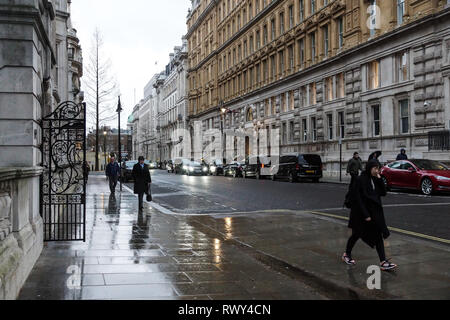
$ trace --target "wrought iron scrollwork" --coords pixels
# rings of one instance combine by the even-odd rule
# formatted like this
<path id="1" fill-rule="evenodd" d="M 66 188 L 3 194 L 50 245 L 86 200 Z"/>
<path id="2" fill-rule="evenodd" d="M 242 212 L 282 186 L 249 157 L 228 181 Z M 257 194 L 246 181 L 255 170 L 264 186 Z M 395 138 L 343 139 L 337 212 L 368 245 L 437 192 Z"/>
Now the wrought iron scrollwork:
<path id="1" fill-rule="evenodd" d="M 75 210 L 77 216 L 80 212 L 84 212 L 86 182 L 83 171 L 86 154 L 86 138 L 85 105 L 68 101 L 60 104 L 54 112 L 44 118 L 42 122 L 42 154 L 44 171 L 41 182 L 42 197 L 41 198 L 42 210 L 48 219 L 44 219 L 44 223 L 48 222 L 50 233 L 46 234 L 47 240 L 80 240 L 71 238 L 69 234 L 63 233 L 63 237 L 58 233 L 58 239 L 55 239 L 51 232 L 54 228 L 61 228 L 61 223 L 58 221 L 67 221 L 71 220 L 63 217 L 57 217 L 53 211 L 58 210 L 58 214 L 68 211 L 66 209 L 74 205 L 83 205 L 80 208 Z M 76 223 L 80 223 L 81 217 L 75 217 Z"/>

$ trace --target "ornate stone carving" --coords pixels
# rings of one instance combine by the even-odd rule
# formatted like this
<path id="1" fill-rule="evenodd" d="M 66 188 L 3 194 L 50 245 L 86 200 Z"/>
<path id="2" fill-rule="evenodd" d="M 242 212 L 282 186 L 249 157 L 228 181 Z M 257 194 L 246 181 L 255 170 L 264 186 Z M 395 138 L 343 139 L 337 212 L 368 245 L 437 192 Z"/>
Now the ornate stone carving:
<path id="1" fill-rule="evenodd" d="M 11 219 L 12 205 L 11 207 L 12 200 L 9 192 L 7 192 L 8 186 L 6 182 L 0 182 L 0 241 L 4 240 L 12 230 L 11 229 Z"/>

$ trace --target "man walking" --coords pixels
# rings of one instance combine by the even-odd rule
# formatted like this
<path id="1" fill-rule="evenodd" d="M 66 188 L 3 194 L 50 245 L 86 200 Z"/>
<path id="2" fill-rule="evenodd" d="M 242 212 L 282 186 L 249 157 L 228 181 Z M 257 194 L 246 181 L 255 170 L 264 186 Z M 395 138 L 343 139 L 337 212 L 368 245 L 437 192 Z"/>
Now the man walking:
<path id="1" fill-rule="evenodd" d="M 107 176 L 109 180 L 109 184 L 111 192 L 112 194 L 113 192 L 114 195 L 117 184 L 119 175 L 120 175 L 120 168 L 119 164 L 115 161 L 115 157 L 111 155 L 110 162 L 106 168 L 106 176 Z"/>
<path id="2" fill-rule="evenodd" d="M 360 173 L 361 170 L 361 172 L 363 171 L 362 162 L 359 156 L 359 152 L 355 152 L 352 159 L 349 160 L 347 168 L 347 175 L 350 174 L 351 176 L 351 181 L 350 186 L 352 186 L 355 182 Z"/>
<path id="3" fill-rule="evenodd" d="M 144 162 L 144 157 L 140 156 L 139 161 L 133 168 L 132 174 L 134 181 L 134 193 L 138 195 L 139 203 L 139 211 L 143 211 L 143 198 L 144 194 L 149 194 L 149 185 L 151 182 L 151 178 L 149 168 Z"/>
<path id="4" fill-rule="evenodd" d="M 401 152 L 397 157 L 396 161 L 407 160 L 408 160 L 408 155 L 407 157 L 406 151 L 405 149 L 401 149 Z"/>

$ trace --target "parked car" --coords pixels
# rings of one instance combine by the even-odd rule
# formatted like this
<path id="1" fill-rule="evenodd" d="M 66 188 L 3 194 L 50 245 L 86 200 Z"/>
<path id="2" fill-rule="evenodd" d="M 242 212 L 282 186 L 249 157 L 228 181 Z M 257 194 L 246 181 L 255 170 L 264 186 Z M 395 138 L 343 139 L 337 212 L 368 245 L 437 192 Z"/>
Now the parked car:
<path id="1" fill-rule="evenodd" d="M 208 175 L 208 168 L 200 163 L 192 160 L 188 166 L 187 176 L 196 175 L 204 175 L 202 176 Z"/>
<path id="2" fill-rule="evenodd" d="M 175 159 L 174 160 L 174 173 L 177 174 L 187 174 L 189 169 L 189 164 L 190 166 L 191 162 L 189 159 L 185 158 L 177 158 Z"/>
<path id="3" fill-rule="evenodd" d="M 224 165 L 222 160 L 218 159 L 214 160 L 209 164 L 210 174 L 216 176 L 225 174 L 224 173 Z"/>
<path id="4" fill-rule="evenodd" d="M 381 175 L 384 182 L 388 189 L 393 188 L 400 188 L 418 190 L 426 195 L 430 195 L 436 191 L 450 191 L 450 169 L 445 165 L 437 161 L 421 159 L 410 159 L 412 160 L 395 161 L 383 167 L 381 171 Z"/>
<path id="5" fill-rule="evenodd" d="M 243 178 L 252 177 L 254 177 L 259 180 L 265 176 L 261 174 L 262 168 L 266 168 L 270 169 L 271 165 L 270 158 L 268 157 L 250 157 L 252 158 L 248 158 L 243 166 L 243 173 L 242 171 Z"/>
<path id="6" fill-rule="evenodd" d="M 150 170 L 156 169 L 158 165 L 157 164 L 156 162 L 149 162 L 149 169 L 152 169 Z"/>
<path id="7" fill-rule="evenodd" d="M 148 161 L 150 160 L 145 160 L 144 162 L 147 166 L 148 164 L 148 166 L 150 170 L 155 169 L 157 168 L 157 164 L 154 162 Z"/>
<path id="8" fill-rule="evenodd" d="M 134 165 L 138 163 L 138 161 L 133 160 L 131 161 L 127 161 L 123 163 L 122 170 L 122 177 L 124 181 L 124 182 L 128 182 L 131 180 L 133 180 L 132 172 Z"/>
<path id="9" fill-rule="evenodd" d="M 244 176 L 243 175 L 243 165 L 239 162 L 232 162 L 224 167 L 223 172 L 224 170 L 224 177 L 231 176 L 235 178 Z"/>
<path id="10" fill-rule="evenodd" d="M 305 178 L 310 179 L 314 182 L 318 183 L 323 176 L 323 164 L 320 156 L 313 154 L 301 154 L 297 153 L 295 154 L 285 155 L 281 156 L 279 160 L 279 164 L 273 165 L 271 168 L 271 176 L 272 180 L 276 180 L 278 178 L 288 178 L 290 182 L 294 183 L 300 179 L 304 179 Z"/>

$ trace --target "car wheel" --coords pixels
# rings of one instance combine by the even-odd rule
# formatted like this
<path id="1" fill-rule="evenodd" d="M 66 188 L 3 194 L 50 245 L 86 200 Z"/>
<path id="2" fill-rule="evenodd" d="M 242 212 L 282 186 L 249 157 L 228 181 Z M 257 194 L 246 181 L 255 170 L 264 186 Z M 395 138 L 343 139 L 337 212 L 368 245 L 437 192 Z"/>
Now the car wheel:
<path id="1" fill-rule="evenodd" d="M 433 192 L 433 185 L 432 181 L 428 178 L 426 178 L 422 180 L 421 186 L 421 190 L 424 195 L 431 195 Z"/>
<path id="2" fill-rule="evenodd" d="M 315 183 L 319 183 L 320 181 L 320 179 L 319 178 L 315 178 L 311 180 Z"/>
<path id="3" fill-rule="evenodd" d="M 291 183 L 295 183 L 296 181 L 296 177 L 293 175 L 295 174 L 291 172 L 289 176 L 289 182 Z"/>
<path id="4" fill-rule="evenodd" d="M 271 178 L 272 181 L 276 181 L 276 176 L 274 175 L 272 175 Z"/>
<path id="5" fill-rule="evenodd" d="M 246 179 L 247 178 L 245 170 L 242 174 L 243 179 Z"/>
<path id="6" fill-rule="evenodd" d="M 384 176 L 382 176 L 382 180 L 384 184 L 387 191 L 390 191 L 390 189 L 387 178 Z"/>
<path id="7" fill-rule="evenodd" d="M 256 179 L 259 180 L 261 179 L 260 173 L 258 172 L 256 172 Z"/>

